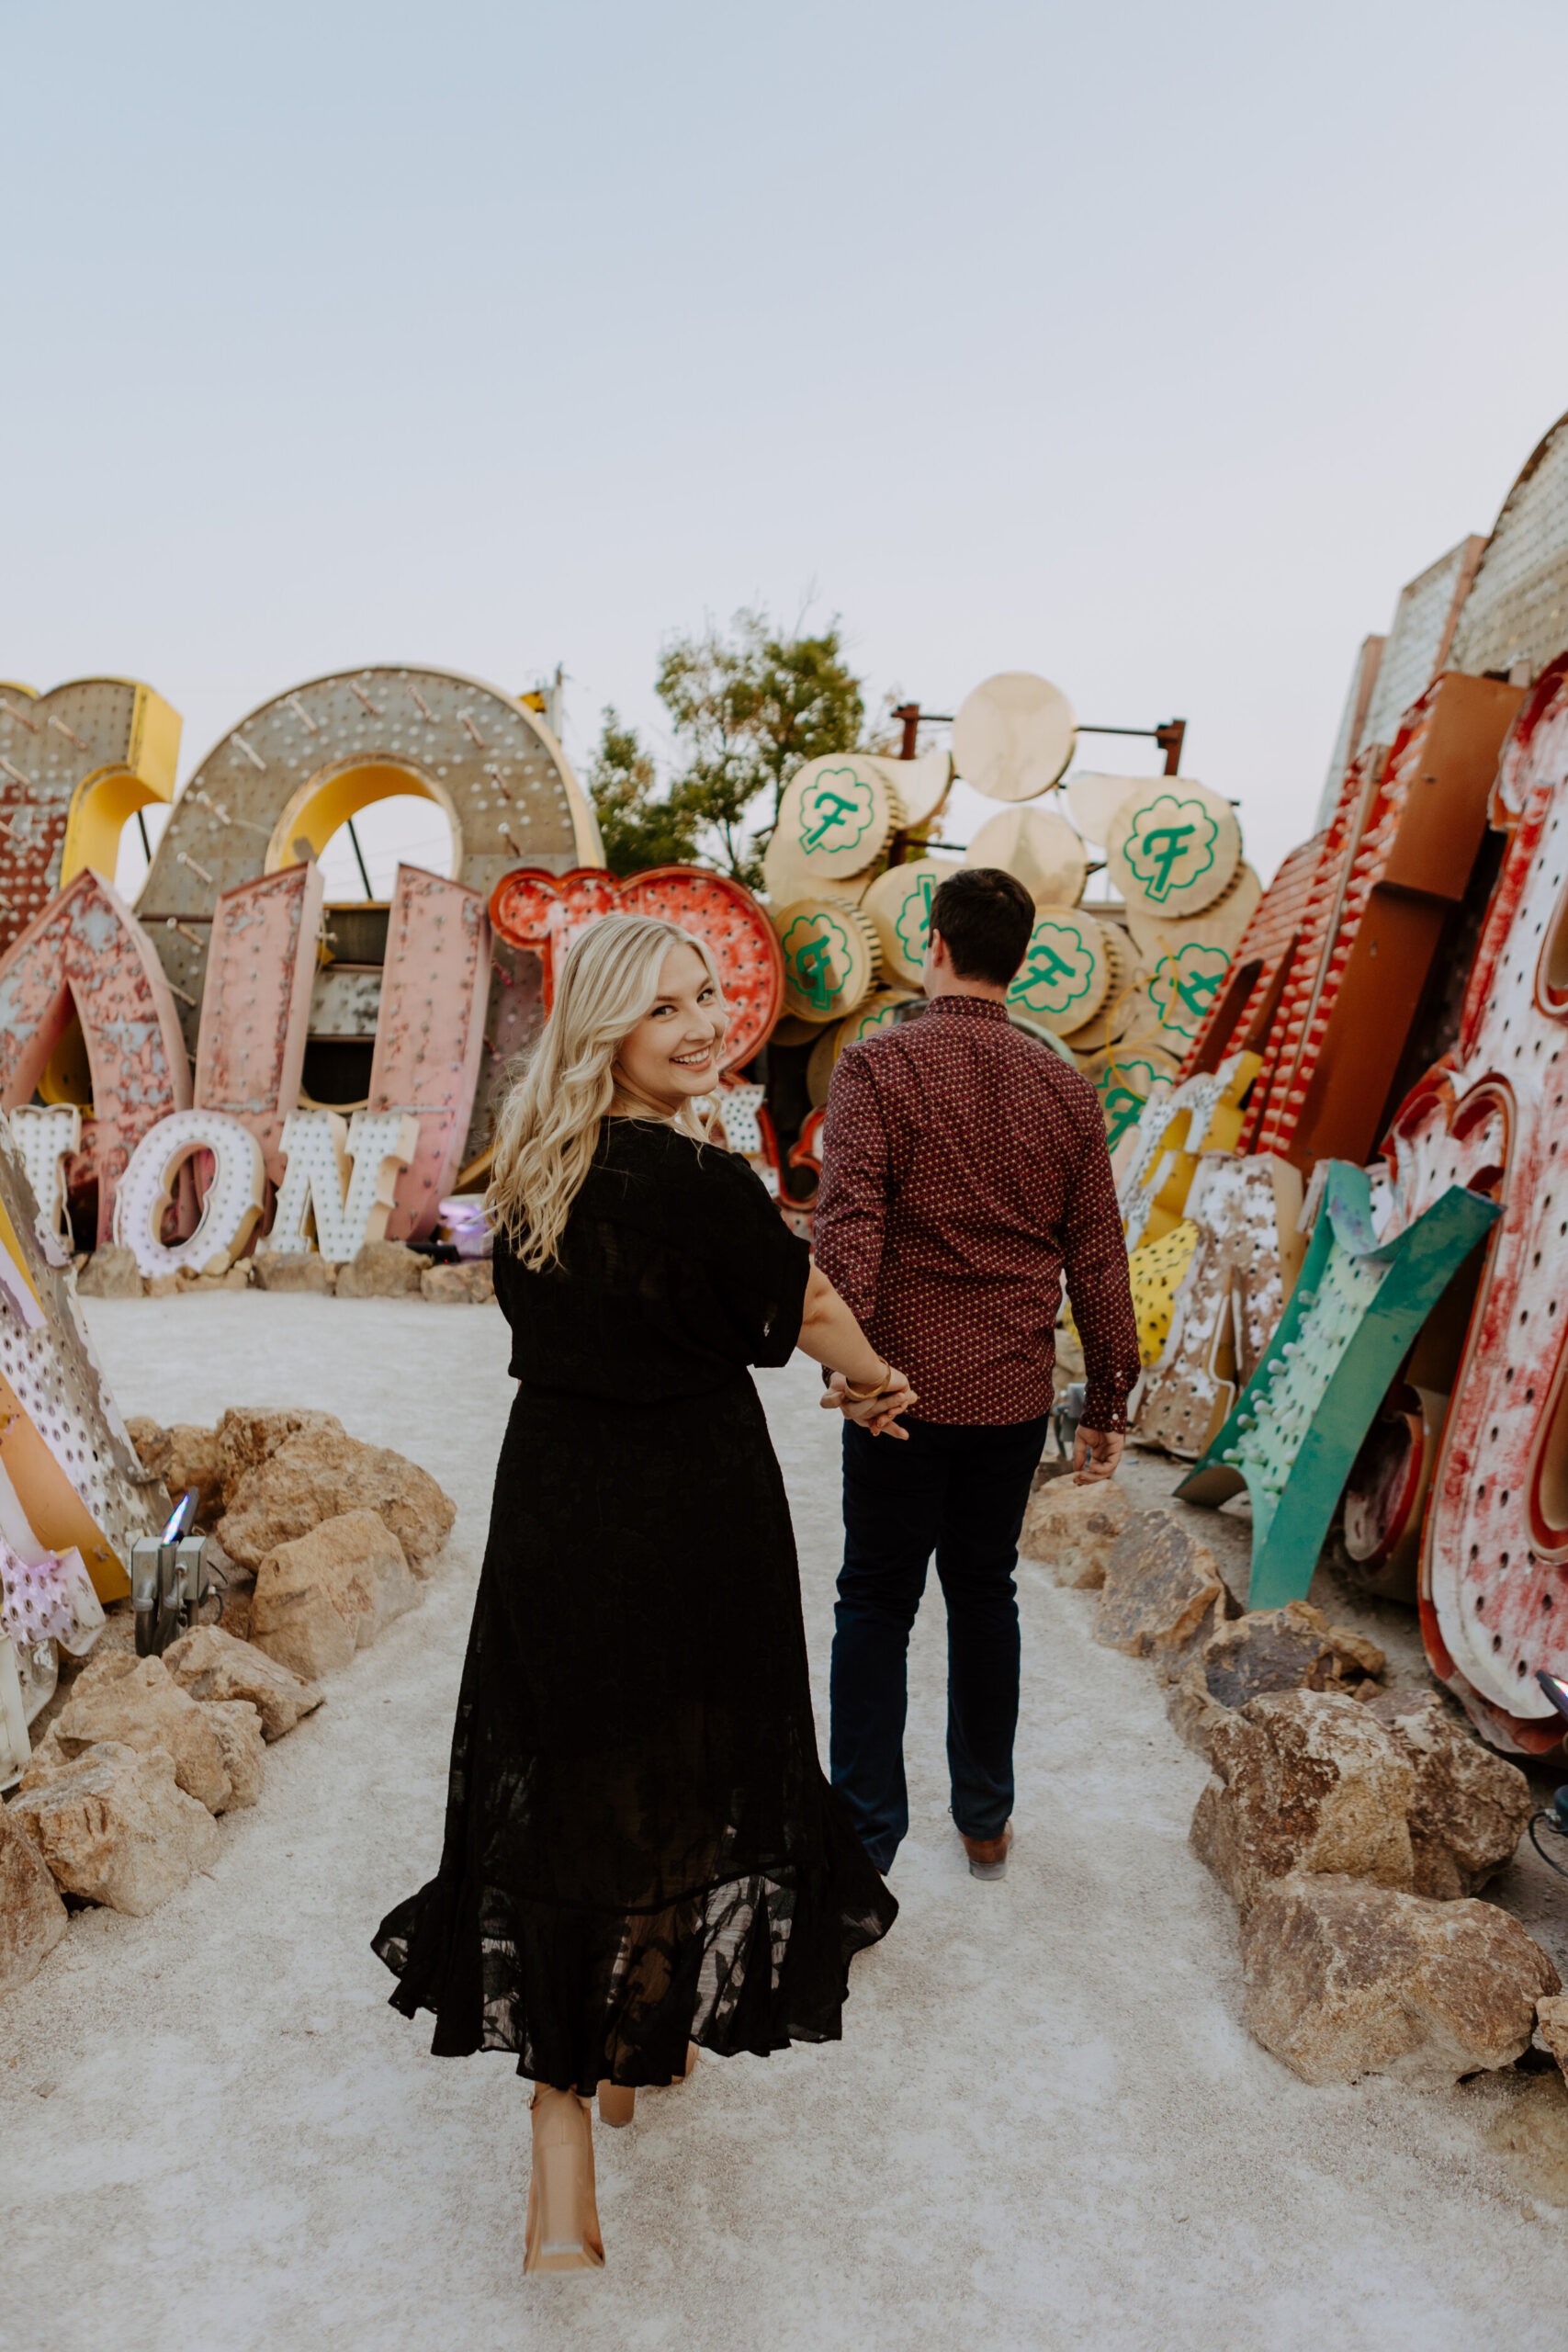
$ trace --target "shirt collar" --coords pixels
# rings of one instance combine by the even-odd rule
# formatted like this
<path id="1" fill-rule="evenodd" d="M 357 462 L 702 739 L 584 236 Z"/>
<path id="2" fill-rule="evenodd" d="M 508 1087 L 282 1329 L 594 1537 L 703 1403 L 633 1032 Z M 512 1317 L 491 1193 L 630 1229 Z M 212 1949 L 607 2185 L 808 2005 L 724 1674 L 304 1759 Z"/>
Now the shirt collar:
<path id="1" fill-rule="evenodd" d="M 955 994 L 944 994 L 929 1001 L 926 1009 L 927 1017 L 932 1014 L 956 1015 L 960 1018 L 1008 1023 L 1009 1016 L 1005 1003 L 992 999 Z"/>

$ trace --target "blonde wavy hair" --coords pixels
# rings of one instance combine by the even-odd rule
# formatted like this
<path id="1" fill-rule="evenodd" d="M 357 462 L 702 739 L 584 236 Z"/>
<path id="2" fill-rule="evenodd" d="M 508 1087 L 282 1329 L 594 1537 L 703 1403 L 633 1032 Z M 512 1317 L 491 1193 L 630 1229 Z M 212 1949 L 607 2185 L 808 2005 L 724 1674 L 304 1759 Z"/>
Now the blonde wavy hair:
<path id="1" fill-rule="evenodd" d="M 524 1264 L 536 1272 L 555 1261 L 570 1210 L 592 1164 L 602 1121 L 612 1106 L 615 1091 L 612 1065 L 622 1042 L 651 1009 L 657 998 L 660 970 L 672 947 L 690 946 L 699 955 L 716 988 L 720 979 L 706 944 L 669 921 L 617 914 L 594 922 L 574 940 L 558 976 L 551 1013 L 528 1061 L 507 1092 L 498 1123 L 486 1208 L 494 1227 L 504 1232 Z M 699 1143 L 705 1136 L 702 1119 L 689 1102 L 672 1122 Z"/>

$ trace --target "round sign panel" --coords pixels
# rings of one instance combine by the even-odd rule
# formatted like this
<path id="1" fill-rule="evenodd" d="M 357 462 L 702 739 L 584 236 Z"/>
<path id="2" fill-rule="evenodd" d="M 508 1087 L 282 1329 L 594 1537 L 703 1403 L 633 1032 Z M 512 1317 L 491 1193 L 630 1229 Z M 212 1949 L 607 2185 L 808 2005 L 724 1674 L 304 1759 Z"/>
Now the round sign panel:
<path id="1" fill-rule="evenodd" d="M 1148 779 L 1085 771 L 1068 776 L 1064 788 L 1074 822 L 1087 840 L 1103 845 L 1109 839 L 1110 831 L 1116 813 L 1130 796 L 1145 788 Z"/>
<path id="2" fill-rule="evenodd" d="M 903 803 L 886 773 L 896 763 L 848 753 L 825 755 L 806 764 L 784 789 L 773 840 L 781 854 L 811 876 L 841 877 L 865 872 L 881 854 L 892 832 L 904 822 Z"/>
<path id="3" fill-rule="evenodd" d="M 988 678 L 964 699 L 954 719 L 952 738 L 953 764 L 964 780 L 987 797 L 1010 802 L 1032 800 L 1061 778 L 1071 758 L 1076 736 L 1076 717 L 1066 696 L 1046 680 L 1030 673 L 1008 673 Z"/>
<path id="4" fill-rule="evenodd" d="M 1228 801 L 1200 784 L 1182 778 L 1156 778 L 1124 802 L 1114 816 L 1106 845 L 1111 876 L 1129 904 L 1174 917 L 1197 913 L 1215 901 L 1232 882 L 1241 857 L 1241 831 Z"/>
<path id="5" fill-rule="evenodd" d="M 1125 1054 L 1111 1050 L 1091 1073 L 1106 1124 L 1108 1147 L 1111 1151 L 1136 1125 L 1156 1079 L 1175 1080 L 1179 1067 L 1173 1057 L 1156 1048 Z"/>
<path id="6" fill-rule="evenodd" d="M 1107 920 L 1102 922 L 1108 977 L 1102 1001 L 1093 1015 L 1068 1033 L 1075 1053 L 1093 1052 L 1128 1035 L 1142 1013 L 1144 1026 L 1153 1031 L 1156 1018 L 1137 981 L 1139 974 L 1135 955 L 1127 934 L 1117 922 Z"/>
<path id="7" fill-rule="evenodd" d="M 818 1109 L 826 1105 L 833 1069 L 843 1050 L 894 1025 L 901 1008 L 919 1001 L 909 990 L 879 989 L 855 1012 L 820 1034 L 807 1062 L 807 1086 L 810 1102 Z"/>
<path id="8" fill-rule="evenodd" d="M 885 763 L 892 772 L 889 779 L 905 809 L 904 823 L 910 828 L 921 828 L 935 819 L 946 798 L 953 775 L 953 759 L 947 749 L 936 749 L 913 761 L 890 761 Z"/>
<path id="9" fill-rule="evenodd" d="M 857 909 L 834 901 L 800 899 L 773 917 L 784 965 L 784 1003 L 791 1015 L 821 1025 L 841 1018 L 863 1002 L 877 977 L 879 958 L 875 931 L 868 919 Z"/>
<path id="10" fill-rule="evenodd" d="M 1038 907 L 1076 907 L 1087 877 L 1088 863 L 1082 840 L 1070 822 L 1055 808 L 1022 807 L 1002 810 L 981 825 L 972 839 L 963 863 L 967 867 L 999 867 L 1025 884 Z"/>
<path id="11" fill-rule="evenodd" d="M 893 978 L 915 987 L 920 980 L 929 933 L 931 905 L 936 888 L 958 868 L 947 860 L 925 858 L 890 867 L 869 885 L 863 906 L 874 925 L 880 944 L 884 968 Z"/>
<path id="12" fill-rule="evenodd" d="M 1008 1005 L 1067 1037 L 1099 1009 L 1111 981 L 1111 968 L 1105 931 L 1097 920 L 1081 910 L 1047 907 L 1037 915 L 1023 963 L 1008 991 Z"/>
<path id="13" fill-rule="evenodd" d="M 1198 914 L 1179 918 L 1139 904 L 1128 905 L 1126 923 L 1146 967 L 1152 971 L 1163 956 L 1177 955 L 1189 942 L 1235 954 L 1262 899 L 1262 886 L 1255 871 L 1244 862 L 1239 864 L 1226 889 Z"/>
<path id="14" fill-rule="evenodd" d="M 1158 1013 L 1161 1028 L 1184 1044 L 1191 1043 L 1213 1006 L 1231 960 L 1225 950 L 1188 941 L 1173 955 L 1162 956 L 1154 966 L 1148 983 L 1149 995 Z"/>

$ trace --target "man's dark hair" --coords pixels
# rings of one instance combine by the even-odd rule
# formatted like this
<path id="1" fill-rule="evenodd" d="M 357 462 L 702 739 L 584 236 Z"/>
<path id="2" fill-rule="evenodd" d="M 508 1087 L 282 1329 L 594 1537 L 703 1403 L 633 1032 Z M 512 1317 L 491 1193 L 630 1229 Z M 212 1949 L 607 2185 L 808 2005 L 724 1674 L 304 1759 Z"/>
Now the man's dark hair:
<path id="1" fill-rule="evenodd" d="M 941 883 L 931 899 L 930 926 L 945 940 L 956 976 L 1004 987 L 1010 983 L 1023 961 L 1037 912 L 1026 886 L 1006 871 L 997 868 L 964 869 Z"/>

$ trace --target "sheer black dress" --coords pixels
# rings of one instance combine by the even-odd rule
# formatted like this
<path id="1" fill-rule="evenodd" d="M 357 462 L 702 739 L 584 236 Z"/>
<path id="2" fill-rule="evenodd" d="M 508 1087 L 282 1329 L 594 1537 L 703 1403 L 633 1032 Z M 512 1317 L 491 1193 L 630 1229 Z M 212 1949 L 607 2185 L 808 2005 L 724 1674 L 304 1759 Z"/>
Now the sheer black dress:
<path id="1" fill-rule="evenodd" d="M 434 2012 L 436 2054 L 514 2051 L 520 2074 L 559 2087 L 663 2083 L 683 2072 L 688 2038 L 720 2054 L 839 2038 L 850 1959 L 888 1930 L 897 1908 L 820 1771 L 815 1738 L 794 1539 L 783 1481 L 747 1365 L 785 1363 L 800 1328 L 809 1259 L 746 1163 L 660 1123 L 608 1119 L 552 1270 L 528 1272 L 497 1238 L 496 1293 L 512 1327 L 517 1394 L 502 1451 L 454 1733 L 444 1849 L 437 1877 L 382 1922 L 374 1948 L 399 1978 L 393 2006 Z"/>

